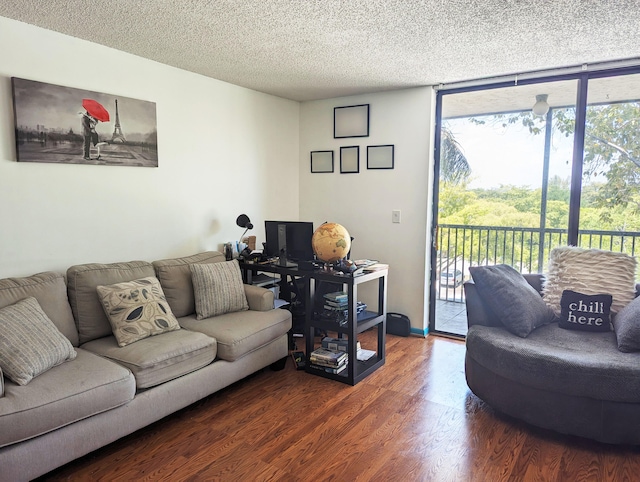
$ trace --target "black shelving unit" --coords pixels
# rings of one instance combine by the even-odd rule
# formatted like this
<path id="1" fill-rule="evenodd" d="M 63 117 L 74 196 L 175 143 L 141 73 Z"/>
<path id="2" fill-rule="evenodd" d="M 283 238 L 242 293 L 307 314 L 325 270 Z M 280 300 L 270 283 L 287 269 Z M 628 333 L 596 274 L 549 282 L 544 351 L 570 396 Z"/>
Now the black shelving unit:
<path id="1" fill-rule="evenodd" d="M 307 361 L 306 372 L 345 383 L 354 385 L 385 364 L 386 305 L 388 268 L 375 271 L 354 276 L 322 271 L 314 271 L 306 276 L 305 289 L 306 324 L 305 330 L 306 350 Z M 325 331 L 336 332 L 340 338 L 347 337 L 348 368 L 339 374 L 329 373 L 320 368 L 311 365 L 309 358 L 315 347 L 315 335 L 316 329 Z M 342 285 L 348 296 L 348 316 L 345 324 L 341 324 L 320 318 L 314 314 L 316 284 L 321 281 Z M 378 280 L 378 299 L 376 311 L 366 310 L 357 314 L 357 287 L 363 283 L 370 282 Z M 357 361 L 357 340 L 359 334 L 374 327 L 377 328 L 377 347 L 376 354 L 367 361 Z"/>
<path id="2" fill-rule="evenodd" d="M 380 367 L 385 363 L 386 306 L 388 269 L 384 268 L 379 270 L 354 276 L 333 271 L 317 270 L 301 270 L 296 267 L 282 267 L 278 265 L 240 262 L 240 266 L 243 272 L 244 282 L 251 283 L 254 274 L 260 272 L 276 273 L 286 281 L 287 277 L 304 281 L 305 318 L 306 372 L 349 384 L 354 385 Z M 349 362 L 346 370 L 338 374 L 330 373 L 310 365 L 310 355 L 315 347 L 315 329 L 337 333 L 340 338 L 347 337 Z M 341 285 L 348 296 L 348 318 L 343 325 L 314 316 L 316 284 L 322 281 Z M 357 289 L 360 284 L 378 281 L 378 291 L 377 310 L 366 310 L 357 314 Z M 357 361 L 357 340 L 358 334 L 375 327 L 377 331 L 377 346 L 376 355 L 366 361 Z"/>

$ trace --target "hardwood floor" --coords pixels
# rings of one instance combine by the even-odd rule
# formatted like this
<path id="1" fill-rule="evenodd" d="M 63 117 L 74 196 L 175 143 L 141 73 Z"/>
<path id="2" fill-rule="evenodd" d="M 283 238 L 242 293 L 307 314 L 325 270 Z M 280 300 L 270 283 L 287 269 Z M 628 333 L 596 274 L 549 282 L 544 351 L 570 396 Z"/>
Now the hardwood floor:
<path id="1" fill-rule="evenodd" d="M 387 340 L 387 364 L 354 387 L 296 371 L 290 359 L 284 371 L 264 370 L 147 428 L 48 474 L 42 480 L 197 480 L 250 481 L 267 480 L 308 481 L 312 480 L 361 481 L 500 481 L 504 480 L 549 481 L 623 481 L 640 480 L 640 449 L 606 445 L 536 429 L 495 413 L 468 390 L 464 377 L 464 343 L 431 335 L 426 339 L 415 337 L 404 338 L 388 335 Z M 373 333 L 364 333 L 363 346 L 375 343 Z"/>

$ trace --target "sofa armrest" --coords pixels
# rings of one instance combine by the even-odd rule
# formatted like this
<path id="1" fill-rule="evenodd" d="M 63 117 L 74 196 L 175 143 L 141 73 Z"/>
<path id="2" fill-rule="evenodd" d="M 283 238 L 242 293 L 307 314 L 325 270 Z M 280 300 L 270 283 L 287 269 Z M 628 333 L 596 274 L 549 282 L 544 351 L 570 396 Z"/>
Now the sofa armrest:
<path id="1" fill-rule="evenodd" d="M 1 367 L 0 369 L 0 398 L 4 397 L 4 379 Z"/>
<path id="2" fill-rule="evenodd" d="M 249 309 L 255 311 L 268 311 L 274 308 L 274 293 L 268 289 L 252 285 L 244 284 L 245 293 L 249 305 Z"/>

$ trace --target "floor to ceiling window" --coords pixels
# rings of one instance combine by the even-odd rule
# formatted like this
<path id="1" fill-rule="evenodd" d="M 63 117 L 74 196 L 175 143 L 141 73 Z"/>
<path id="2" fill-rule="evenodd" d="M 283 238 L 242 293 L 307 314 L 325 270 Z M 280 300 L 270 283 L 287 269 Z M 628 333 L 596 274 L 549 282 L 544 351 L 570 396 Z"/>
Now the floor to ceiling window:
<path id="1" fill-rule="evenodd" d="M 640 134 L 639 125 L 640 73 L 611 72 L 592 75 L 581 74 L 515 85 L 494 85 L 438 92 L 437 131 L 436 182 L 434 189 L 434 239 L 432 257 L 430 331 L 463 336 L 467 333 L 463 283 L 468 280 L 470 266 L 505 263 L 522 272 L 544 272 L 551 248 L 568 244 L 630 252 L 640 249 L 640 206 Z"/>

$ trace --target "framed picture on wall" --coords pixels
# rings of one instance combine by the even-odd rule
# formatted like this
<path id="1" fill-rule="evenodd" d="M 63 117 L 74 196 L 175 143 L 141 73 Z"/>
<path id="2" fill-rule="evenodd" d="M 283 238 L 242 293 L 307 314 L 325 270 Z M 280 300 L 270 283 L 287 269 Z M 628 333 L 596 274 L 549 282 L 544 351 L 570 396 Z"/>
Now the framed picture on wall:
<path id="1" fill-rule="evenodd" d="M 367 169 L 394 169 L 394 145 L 375 145 L 373 146 L 367 146 Z"/>
<path id="2" fill-rule="evenodd" d="M 334 172 L 334 150 L 327 150 L 325 151 L 311 151 L 311 173 L 330 173 Z"/>
<path id="3" fill-rule="evenodd" d="M 369 103 L 360 105 L 337 107 L 334 108 L 334 138 L 365 137 L 369 137 Z"/>
<path id="4" fill-rule="evenodd" d="M 158 167 L 156 103 L 115 95 L 79 89 L 13 77 L 12 83 L 17 161 L 22 162 L 31 162 L 120 166 Z"/>
<path id="5" fill-rule="evenodd" d="M 340 173 L 359 173 L 359 146 L 347 146 L 340 148 Z"/>

